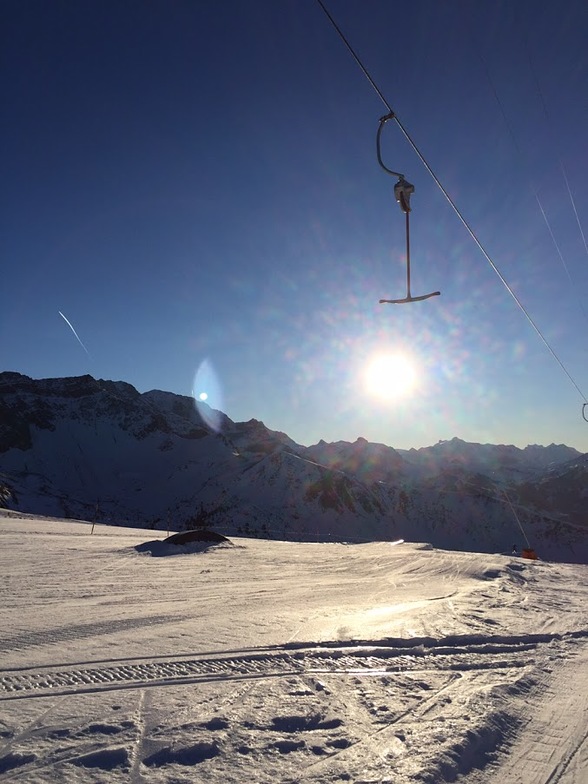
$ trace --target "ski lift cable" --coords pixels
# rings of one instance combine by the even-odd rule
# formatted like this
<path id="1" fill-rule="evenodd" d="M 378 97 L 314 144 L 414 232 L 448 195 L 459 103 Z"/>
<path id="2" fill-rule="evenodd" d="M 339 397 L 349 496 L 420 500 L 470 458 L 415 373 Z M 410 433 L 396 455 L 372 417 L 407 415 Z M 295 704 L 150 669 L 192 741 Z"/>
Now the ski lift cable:
<path id="1" fill-rule="evenodd" d="M 486 497 L 503 504 L 505 499 L 520 529 L 524 539 L 528 547 L 531 548 L 531 544 L 520 519 L 508 494 L 504 488 L 499 486 L 496 489 L 504 496 L 504 499 L 498 496 L 497 495 L 489 494 L 488 488 L 487 488 L 467 482 L 465 486 L 487 494 Z"/>
<path id="2" fill-rule="evenodd" d="M 588 243 L 580 220 L 575 200 L 570 187 L 565 167 L 560 158 L 560 166 L 562 171 L 562 175 L 564 179 L 568 193 L 576 219 L 578 226 L 583 242 L 586 253 L 588 256 Z"/>
<path id="3" fill-rule="evenodd" d="M 549 520 L 567 525 L 578 529 L 584 531 L 586 528 L 579 523 L 575 523 L 569 520 L 562 520 L 562 518 L 548 513 L 544 511 L 537 511 L 531 510 L 519 503 L 513 504 L 511 500 L 511 505 L 517 507 L 524 512 L 532 512 L 534 516 L 538 516 L 542 519 Z M 485 493 L 484 497 L 502 504 L 506 503 L 504 498 L 500 496 L 491 494 L 489 488 L 467 482 L 463 486 L 481 493 Z M 439 493 L 445 495 L 460 495 L 459 490 L 440 490 Z M 504 494 L 503 488 L 497 486 L 497 489 Z M 522 525 L 519 518 L 519 525 Z M 467 496 L 471 498 L 476 496 Z"/>
<path id="4" fill-rule="evenodd" d="M 520 519 L 510 498 L 505 488 L 498 486 L 497 488 L 504 497 L 519 527 L 528 547 L 531 548 L 531 544 Z M 495 496 L 489 496 L 498 501 L 503 500 Z"/>
<path id="5" fill-rule="evenodd" d="M 588 315 L 582 301 L 578 295 L 577 287 L 574 283 L 569 269 L 554 233 L 534 183 L 530 179 L 530 184 L 540 211 L 551 238 L 571 285 L 575 292 L 581 310 L 588 321 Z M 482 54 L 479 46 L 474 46 L 475 50 L 484 70 L 486 77 L 491 88 L 512 142 L 521 160 L 524 160 L 524 156 L 508 118 L 486 62 Z M 521 30 L 525 50 L 529 66 L 541 103 L 546 122 L 550 128 L 550 117 L 545 98 L 532 60 L 524 27 L 519 21 L 519 26 Z M 559 165 L 587 254 L 588 254 L 588 246 L 578 213 L 565 168 L 560 154 L 555 143 Z M 588 423 L 588 417 L 586 413 L 588 404 L 584 402 L 581 411 L 583 419 Z M 470 35 L 473 39 L 473 32 L 470 24 Z"/>
<path id="6" fill-rule="evenodd" d="M 526 30 L 519 17 L 516 5 L 514 11 L 518 22 L 529 67 L 536 89 L 540 99 L 545 119 L 550 130 L 553 139 L 557 138 L 553 131 L 553 126 L 544 93 L 542 89 L 534 62 L 531 54 Z M 569 182 L 567 174 L 557 143 L 555 142 L 558 160 L 561 171 L 567 190 L 586 253 L 588 256 L 588 243 L 580 220 L 575 201 Z"/>
<path id="7" fill-rule="evenodd" d="M 580 234 L 587 255 L 588 257 L 588 244 L 579 215 L 567 174 L 557 142 L 553 131 L 552 124 L 547 104 L 530 51 L 528 43 L 528 39 L 524 27 L 519 21 L 519 26 L 521 30 L 524 47 L 530 71 L 538 94 L 540 99 L 545 119 L 547 126 L 551 133 L 552 141 L 556 149 L 557 157 L 562 176 L 564 181 Z M 588 316 L 572 279 L 568 268 L 557 244 L 537 195 L 536 197 L 546 222 L 571 284 L 575 291 L 582 311 L 588 321 Z M 515 9 L 515 15 L 518 17 Z"/>
<path id="8" fill-rule="evenodd" d="M 377 94 L 392 116 L 400 130 L 419 159 L 440 190 L 458 218 L 482 254 L 502 283 L 552 356 L 585 402 L 585 406 L 588 406 L 588 399 L 527 310 L 480 241 L 474 230 L 470 225 L 410 135 L 377 85 L 373 78 L 324 4 L 323 0 L 316 0 L 335 30 Z"/>
<path id="9" fill-rule="evenodd" d="M 466 14 L 470 36 L 473 43 L 473 47 L 481 64 L 490 87 L 513 145 L 521 161 L 524 161 L 525 157 L 505 110 L 486 60 L 481 52 L 481 48 L 475 38 L 470 19 Z M 529 183 L 545 224 L 554 246 L 568 279 L 577 299 L 579 307 L 588 322 L 588 314 L 579 296 L 577 286 L 574 282 L 567 264 L 539 195 L 538 189 L 529 175 Z M 588 245 L 581 224 L 563 162 L 558 150 L 557 155 L 560 168 L 576 218 L 586 251 L 588 255 Z M 529 65 L 537 91 L 540 97 L 546 121 L 549 123 L 549 115 L 546 102 L 535 70 L 531 59 L 526 36 L 523 30 L 523 39 Z"/>
<path id="10" fill-rule="evenodd" d="M 572 278 L 570 271 L 554 233 L 551 225 L 549 221 L 545 210 L 536 190 L 534 194 L 539 208 L 555 248 L 572 287 L 576 294 L 577 300 L 584 315 L 588 320 L 588 316 L 582 302 L 579 297 L 577 287 Z"/>
<path id="11" fill-rule="evenodd" d="M 501 487 L 501 492 L 503 493 L 512 512 L 518 524 L 521 531 L 526 542 L 528 547 L 531 548 L 531 545 L 522 524 L 508 495 L 506 491 Z"/>

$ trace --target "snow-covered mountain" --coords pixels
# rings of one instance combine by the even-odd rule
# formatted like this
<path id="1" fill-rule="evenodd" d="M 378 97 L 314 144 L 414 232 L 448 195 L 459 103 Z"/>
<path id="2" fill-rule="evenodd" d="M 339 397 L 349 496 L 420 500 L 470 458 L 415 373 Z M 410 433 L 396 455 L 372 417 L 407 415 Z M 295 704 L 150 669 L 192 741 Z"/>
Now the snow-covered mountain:
<path id="1" fill-rule="evenodd" d="M 517 489 L 519 498 L 525 503 L 534 507 L 540 507 L 552 514 L 556 514 L 583 526 L 588 526 L 587 516 L 588 504 L 588 454 L 584 454 L 562 464 L 558 463 L 552 465 L 535 482 L 522 482 Z"/>
<path id="2" fill-rule="evenodd" d="M 523 481 L 538 477 L 546 470 L 576 458 L 580 455 L 575 449 L 562 445 L 552 444 L 548 446 L 530 445 L 522 449 L 509 445 L 501 445 L 469 443 L 458 438 L 442 441 L 431 447 L 398 451 L 406 461 L 419 468 L 422 475 L 435 475 L 450 468 L 457 469 L 461 468 L 470 472 L 481 473 L 498 480 L 505 480 L 509 482 Z"/>
<path id="3" fill-rule="evenodd" d="M 398 450 L 360 438 L 355 442 L 320 443 L 307 448 L 256 420 L 238 423 L 190 398 L 158 390 L 141 394 L 129 384 L 84 377 L 35 380 L 16 373 L 0 373 L 0 503 L 24 512 L 100 520 L 117 524 L 177 530 L 203 524 L 224 532 L 303 540 L 403 539 L 430 542 L 438 547 L 484 551 L 509 550 L 514 542 L 524 547 L 526 536 L 544 558 L 588 562 L 588 515 L 585 502 L 588 473 L 588 457 L 564 445 L 518 447 L 467 443 L 455 438 L 423 449 Z"/>

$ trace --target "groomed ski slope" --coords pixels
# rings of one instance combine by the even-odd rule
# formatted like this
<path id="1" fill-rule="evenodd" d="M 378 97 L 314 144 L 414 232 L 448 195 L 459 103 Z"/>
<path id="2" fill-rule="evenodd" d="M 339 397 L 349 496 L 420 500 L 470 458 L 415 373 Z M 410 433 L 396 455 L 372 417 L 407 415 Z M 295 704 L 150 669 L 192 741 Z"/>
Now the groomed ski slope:
<path id="1" fill-rule="evenodd" d="M 134 548 L 154 538 L 154 532 L 91 525 L 0 513 L 0 779 L 17 782 L 215 784 L 351 782 L 355 784 L 464 781 L 479 784 L 585 784 L 588 780 L 588 567 L 525 561 L 510 556 L 441 551 L 417 544 L 306 544 L 240 539 L 204 550 L 179 549 L 176 555 L 152 555 Z"/>

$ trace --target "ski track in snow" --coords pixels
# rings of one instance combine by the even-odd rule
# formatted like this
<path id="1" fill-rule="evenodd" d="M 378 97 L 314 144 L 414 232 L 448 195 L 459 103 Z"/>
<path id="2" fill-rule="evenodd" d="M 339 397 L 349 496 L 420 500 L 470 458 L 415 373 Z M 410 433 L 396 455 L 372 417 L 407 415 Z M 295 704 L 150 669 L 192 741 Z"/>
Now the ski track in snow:
<path id="1" fill-rule="evenodd" d="M 208 729 L 210 738 L 184 749 L 157 737 L 158 716 L 149 713 L 160 689 L 192 684 L 275 678 L 302 685 L 294 694 L 328 691 L 322 679 L 345 678 L 354 692 L 382 699 L 380 706 L 371 700 L 366 705 L 377 727 L 348 735 L 339 732 L 345 721 L 328 717 L 328 708 L 307 714 L 303 712 L 271 717 L 255 727 L 248 720 L 236 722 L 257 733 L 264 729 L 272 738 L 270 745 L 283 755 L 308 750 L 314 759 L 301 764 L 295 775 L 282 778 L 284 784 L 337 780 L 351 770 L 356 775 L 367 766 L 375 776 L 382 765 L 389 766 L 392 755 L 400 772 L 403 757 L 411 781 L 414 755 L 421 752 L 422 738 L 408 751 L 406 738 L 417 730 L 423 736 L 423 723 L 462 721 L 462 690 L 471 695 L 501 688 L 511 690 L 518 681 L 525 685 L 530 672 L 544 671 L 550 662 L 566 656 L 566 648 L 576 649 L 584 635 L 535 639 L 531 636 L 497 642 L 481 640 L 463 645 L 392 647 L 390 641 L 362 646 L 334 643 L 330 646 L 297 647 L 294 651 L 268 651 L 224 658 L 133 662 L 89 668 L 8 673 L 2 674 L 0 700 L 25 699 L 33 696 L 58 699 L 15 740 L 20 746 L 39 727 L 59 702 L 74 694 L 107 693 L 123 688 L 140 689 L 135 719 L 127 724 L 137 738 L 130 747 L 94 748 L 100 735 L 123 734 L 125 725 L 91 725 L 86 732 L 94 736 L 88 745 L 76 744 L 74 754 L 54 754 L 50 764 L 37 765 L 34 755 L 0 752 L 0 771 L 4 770 L 27 781 L 30 773 L 65 765 L 104 770 L 129 766 L 129 782 L 141 784 L 150 780 L 144 768 L 199 764 L 221 755 L 221 740 L 210 739 L 227 734 L 233 723 L 226 716 L 201 723 L 198 729 Z M 585 720 L 566 747 L 566 738 L 552 732 L 552 742 L 546 745 L 545 728 L 555 719 L 549 703 L 542 721 L 537 720 L 535 747 L 543 751 L 529 758 L 528 743 L 508 771 L 514 777 L 524 767 L 527 777 L 496 779 L 541 784 L 560 782 L 586 740 Z M 384 693 L 396 677 L 419 679 L 403 683 L 405 693 L 411 697 L 406 708 L 390 717 Z M 493 750 L 499 731 L 488 729 L 483 715 L 480 728 L 471 734 L 472 757 Z M 460 767 L 445 760 L 443 780 L 452 780 L 452 771 Z M 457 742 L 462 760 L 469 752 L 458 733 Z M 579 699 L 577 707 L 586 719 L 586 704 Z M 307 741 L 298 739 L 302 733 L 315 741 L 309 750 Z M 445 753 L 449 758 L 456 740 L 453 736 Z M 554 766 L 553 751 L 565 748 Z M 241 743 L 233 752 L 248 754 Z M 355 782 L 383 780 L 358 777 Z M 225 770 L 223 780 L 235 782 Z M 563 714 L 570 723 L 569 705 Z M 414 780 L 435 781 L 418 775 Z M 499 720 L 490 712 L 491 722 Z M 503 718 L 510 725 L 513 718 Z"/>
<path id="2" fill-rule="evenodd" d="M 23 634 L 13 637 L 8 637 L 0 642 L 0 653 L 7 651 L 20 650 L 37 645 L 57 643 L 68 640 L 79 640 L 85 638 L 89 638 L 102 634 L 111 634 L 117 631 L 125 631 L 146 626 L 150 626 L 159 623 L 177 622 L 178 616 L 148 616 L 144 618 L 139 618 L 105 621 L 97 623 L 72 625 L 64 629 L 59 629 L 34 633 Z"/>
<path id="3" fill-rule="evenodd" d="M 355 784 L 441 784 L 452 781 L 474 784 L 587 784 L 588 772 L 588 568 L 564 565 L 528 564 L 507 557 L 433 551 L 414 545 L 390 548 L 383 542 L 357 548 L 242 541 L 241 548 L 155 560 L 131 553 L 127 544 L 153 533 L 116 530 L 97 537 L 67 537 L 68 524 L 51 522 L 27 521 L 11 521 L 0 521 L 0 605 L 3 609 L 0 646 L 0 779 L 25 784 L 67 783 L 134 784 L 314 784 L 346 781 Z"/>

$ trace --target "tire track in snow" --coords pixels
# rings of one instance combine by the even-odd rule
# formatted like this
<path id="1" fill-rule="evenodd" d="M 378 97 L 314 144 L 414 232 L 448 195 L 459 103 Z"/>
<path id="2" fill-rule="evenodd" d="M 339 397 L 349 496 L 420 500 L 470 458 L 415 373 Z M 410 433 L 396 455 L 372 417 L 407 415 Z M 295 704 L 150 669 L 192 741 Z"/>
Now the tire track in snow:
<path id="1" fill-rule="evenodd" d="M 532 654 L 545 644 L 564 645 L 569 641 L 558 635 L 533 635 L 507 638 L 468 639 L 460 644 L 456 637 L 440 641 L 404 640 L 356 643 L 322 643 L 318 645 L 290 644 L 275 650 L 207 658 L 199 656 L 150 660 L 117 660 L 117 664 L 108 664 L 62 669 L 34 668 L 0 672 L 0 700 L 17 699 L 167 685 L 212 681 L 280 677 L 308 672 L 329 673 L 378 674 L 384 672 L 424 670 L 440 670 L 461 671 L 526 666 L 532 662 Z"/>
<path id="2" fill-rule="evenodd" d="M 161 616 L 149 616 L 138 618 L 105 621 L 87 624 L 74 625 L 45 631 L 33 632 L 2 640 L 0 644 L 0 652 L 10 652 L 16 650 L 22 650 L 30 647 L 58 643 L 69 640 L 76 640 L 101 635 L 117 633 L 152 625 L 180 621 L 184 619 L 175 615 L 165 615 Z"/>
<path id="3" fill-rule="evenodd" d="M 588 752 L 584 751 L 584 758 L 578 767 L 583 767 L 582 771 L 576 771 L 571 765 L 576 761 L 580 751 L 587 745 L 588 737 L 588 730 L 584 730 L 578 737 L 574 737 L 574 741 L 572 747 L 568 749 L 563 758 L 546 781 L 545 784 L 558 784 L 558 782 L 575 782 L 579 783 L 585 781 L 588 774 Z M 584 727 L 585 725 L 585 716 L 584 718 Z"/>

